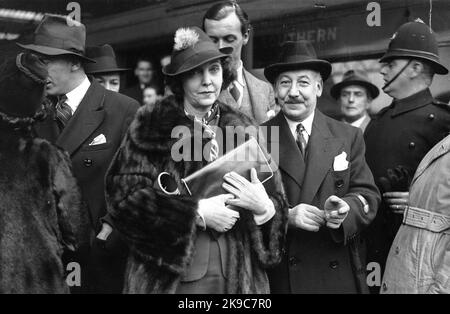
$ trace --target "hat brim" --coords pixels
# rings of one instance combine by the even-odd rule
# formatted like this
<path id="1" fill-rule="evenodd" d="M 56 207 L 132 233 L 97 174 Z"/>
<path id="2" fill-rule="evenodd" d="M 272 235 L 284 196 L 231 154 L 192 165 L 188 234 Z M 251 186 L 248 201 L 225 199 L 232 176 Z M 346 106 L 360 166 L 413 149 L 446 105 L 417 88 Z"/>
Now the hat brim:
<path id="1" fill-rule="evenodd" d="M 88 58 L 81 54 L 68 50 L 39 45 L 31 44 L 26 45 L 18 43 L 15 43 L 19 46 L 25 49 L 29 50 L 45 55 L 53 56 L 62 55 L 73 55 L 77 56 L 86 62 L 96 63 L 96 61 L 92 59 Z"/>
<path id="2" fill-rule="evenodd" d="M 369 82 L 355 79 L 356 80 L 347 80 L 334 85 L 330 90 L 330 94 L 334 99 L 338 99 L 340 96 L 341 90 L 346 87 L 352 85 L 361 86 L 365 88 L 366 88 L 372 99 L 374 99 L 378 97 L 380 92 L 377 86 Z"/>
<path id="3" fill-rule="evenodd" d="M 163 74 L 170 76 L 175 76 L 180 74 L 185 73 L 197 67 L 214 60 L 229 57 L 234 48 L 231 47 L 225 47 L 218 50 L 208 50 L 198 54 L 194 55 L 190 58 L 178 69 L 172 69 L 171 64 L 168 65 L 162 69 Z"/>
<path id="4" fill-rule="evenodd" d="M 438 62 L 433 58 L 424 53 L 423 54 L 419 52 L 415 51 L 410 51 L 404 50 L 406 51 L 389 51 L 378 61 L 381 62 L 386 62 L 392 59 L 397 58 L 405 58 L 410 59 L 412 58 L 423 59 L 429 62 L 433 68 L 436 74 L 445 75 L 449 73 L 449 71 L 445 66 Z"/>
<path id="5" fill-rule="evenodd" d="M 122 72 L 129 71 L 132 69 L 128 68 L 111 68 L 107 69 L 95 70 L 90 71 L 86 69 L 85 70 L 86 74 L 98 74 L 107 73 Z"/>
<path id="6" fill-rule="evenodd" d="M 318 71 L 321 75 L 324 82 L 330 75 L 332 70 L 332 66 L 328 61 L 324 60 L 316 59 L 309 60 L 300 62 L 288 63 L 277 63 L 269 66 L 264 69 L 264 74 L 268 81 L 273 84 L 280 73 L 293 70 L 299 70 L 304 69 Z"/>

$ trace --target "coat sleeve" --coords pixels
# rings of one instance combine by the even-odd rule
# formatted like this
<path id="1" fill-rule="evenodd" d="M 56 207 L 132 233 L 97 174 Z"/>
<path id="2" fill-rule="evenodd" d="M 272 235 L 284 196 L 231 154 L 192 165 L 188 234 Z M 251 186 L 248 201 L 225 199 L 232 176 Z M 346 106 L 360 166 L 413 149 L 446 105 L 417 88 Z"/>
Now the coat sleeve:
<path id="1" fill-rule="evenodd" d="M 332 237 L 337 243 L 344 242 L 345 246 L 348 241 L 354 238 L 372 222 L 376 215 L 380 201 L 380 193 L 374 182 L 373 176 L 365 160 L 365 147 L 362 132 L 358 129 L 353 138 L 353 142 L 351 146 L 350 173 L 350 178 L 348 192 L 343 198 L 351 208 L 341 227 L 337 230 L 331 230 Z M 364 210 L 364 206 L 358 195 L 363 197 L 367 201 L 369 208 L 367 214 Z"/>
<path id="2" fill-rule="evenodd" d="M 153 186 L 160 171 L 149 160 L 143 151 L 137 148 L 127 136 L 114 158 L 106 176 L 106 197 L 109 214 L 115 228 L 122 234 L 129 245 L 132 252 L 142 260 L 164 268 L 173 273 L 181 273 L 190 259 L 193 249 L 196 226 L 195 221 L 198 202 L 189 196 L 167 195 Z"/>
<path id="3" fill-rule="evenodd" d="M 81 195 L 75 178 L 72 172 L 70 157 L 64 152 L 57 150 L 56 149 L 52 163 L 54 165 L 53 178 L 53 190 L 57 213 L 59 229 L 61 233 L 61 240 L 64 247 L 71 251 L 75 251 L 76 249 L 85 245 L 89 242 L 89 220 L 86 213 L 81 206 Z"/>

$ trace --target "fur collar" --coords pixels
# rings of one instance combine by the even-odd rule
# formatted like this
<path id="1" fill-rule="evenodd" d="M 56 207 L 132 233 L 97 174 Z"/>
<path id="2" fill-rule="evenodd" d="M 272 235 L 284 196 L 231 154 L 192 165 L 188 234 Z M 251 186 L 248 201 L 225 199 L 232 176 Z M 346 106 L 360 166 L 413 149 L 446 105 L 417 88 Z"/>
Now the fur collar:
<path id="1" fill-rule="evenodd" d="M 193 135 L 193 123 L 185 114 L 182 104 L 177 103 L 174 96 L 168 96 L 156 104 L 152 112 L 151 106 L 144 106 L 139 109 L 134 120 L 130 126 L 129 133 L 130 139 L 138 148 L 149 152 L 158 153 L 164 153 L 170 151 L 173 144 L 177 139 L 171 137 L 172 129 L 177 126 L 187 126 Z M 225 126 L 242 126 L 246 127 L 256 124 L 253 120 L 240 112 L 223 103 L 219 102 L 220 112 L 220 117 L 218 126 L 225 129 Z"/>

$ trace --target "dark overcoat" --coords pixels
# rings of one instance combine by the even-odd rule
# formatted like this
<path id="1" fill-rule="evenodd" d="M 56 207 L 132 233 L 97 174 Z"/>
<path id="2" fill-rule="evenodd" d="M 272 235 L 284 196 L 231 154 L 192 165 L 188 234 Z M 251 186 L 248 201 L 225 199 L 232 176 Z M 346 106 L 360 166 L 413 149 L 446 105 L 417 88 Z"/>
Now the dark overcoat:
<path id="1" fill-rule="evenodd" d="M 310 232 L 292 227 L 288 228 L 287 249 L 280 265 L 269 274 L 271 288 L 273 293 L 363 293 L 368 291 L 365 277 L 364 244 L 360 235 L 375 217 L 380 198 L 379 193 L 364 157 L 365 147 L 361 130 L 332 119 L 316 110 L 307 149 L 307 156 L 305 162 L 282 112 L 264 124 L 267 128 L 267 140 L 271 151 L 279 146 L 279 165 L 290 208 L 302 203 L 312 205 L 323 210 L 326 199 L 332 195 L 342 198 L 350 207 L 350 211 L 339 229 L 335 230 L 322 226 L 318 232 Z M 334 159 L 345 152 L 348 163 L 348 169 L 334 169 Z M 369 210 L 365 213 L 363 204 L 357 196 L 362 196 L 368 202 Z M 279 137 L 272 135 L 278 126 Z M 275 159 L 277 154 L 271 154 Z"/>

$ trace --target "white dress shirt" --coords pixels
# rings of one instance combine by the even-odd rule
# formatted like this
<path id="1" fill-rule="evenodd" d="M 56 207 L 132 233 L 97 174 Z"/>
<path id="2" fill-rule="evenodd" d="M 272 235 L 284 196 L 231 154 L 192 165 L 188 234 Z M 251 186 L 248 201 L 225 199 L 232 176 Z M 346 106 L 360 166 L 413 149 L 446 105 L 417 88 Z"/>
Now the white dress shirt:
<path id="1" fill-rule="evenodd" d="M 91 84 L 87 76 L 86 75 L 83 81 L 82 81 L 80 85 L 79 85 L 71 91 L 66 94 L 67 100 L 66 102 L 70 107 L 72 111 L 72 115 L 74 114 L 85 95 Z"/>
<path id="2" fill-rule="evenodd" d="M 297 139 L 297 126 L 301 123 L 305 129 L 305 132 L 302 134 L 307 144 L 308 144 L 310 136 L 311 136 L 312 128 L 315 112 L 313 111 L 307 118 L 302 121 L 295 121 L 291 120 L 285 116 L 285 118 L 289 126 L 291 132 L 295 140 Z"/>
<path id="3" fill-rule="evenodd" d="M 355 127 L 360 128 L 364 121 L 368 116 L 369 115 L 363 115 L 362 117 L 355 121 L 351 123 L 345 122 Z"/>

